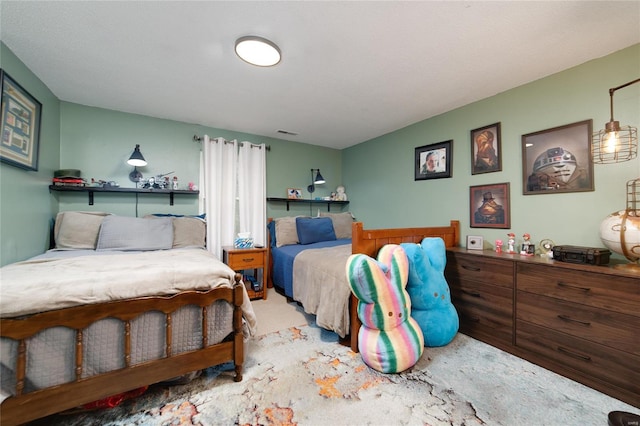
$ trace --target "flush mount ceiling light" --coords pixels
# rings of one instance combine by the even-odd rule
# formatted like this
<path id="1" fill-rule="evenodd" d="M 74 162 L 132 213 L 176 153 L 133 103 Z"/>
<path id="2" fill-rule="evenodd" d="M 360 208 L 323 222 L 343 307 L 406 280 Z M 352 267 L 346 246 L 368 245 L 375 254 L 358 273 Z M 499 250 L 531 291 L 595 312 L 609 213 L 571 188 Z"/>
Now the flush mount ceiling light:
<path id="1" fill-rule="evenodd" d="M 250 64 L 258 66 L 266 67 L 275 65 L 280 62 L 281 56 L 280 49 L 272 42 L 259 36 L 245 36 L 236 40 L 235 49 L 237 55 L 244 61 Z"/>

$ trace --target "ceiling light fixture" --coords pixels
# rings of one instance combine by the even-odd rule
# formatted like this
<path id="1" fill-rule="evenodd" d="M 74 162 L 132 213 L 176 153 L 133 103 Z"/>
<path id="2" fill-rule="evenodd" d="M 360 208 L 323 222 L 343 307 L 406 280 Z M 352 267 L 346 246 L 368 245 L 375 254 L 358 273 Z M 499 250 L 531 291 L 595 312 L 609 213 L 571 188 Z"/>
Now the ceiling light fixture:
<path id="1" fill-rule="evenodd" d="M 605 124 L 605 129 L 593 134 L 592 147 L 593 160 L 595 164 L 603 164 L 624 162 L 634 159 L 637 155 L 638 143 L 637 128 L 629 126 L 620 126 L 619 121 L 615 121 L 613 115 L 613 96 L 615 91 L 633 84 L 640 82 L 640 78 L 617 87 L 609 89 L 610 99 L 610 110 L 611 114 L 610 121 Z"/>
<path id="2" fill-rule="evenodd" d="M 244 61 L 250 64 L 263 67 L 273 66 L 280 62 L 281 58 L 281 52 L 277 45 L 270 41 L 264 38 L 256 36 L 245 36 L 236 40 L 235 47 L 236 54 Z"/>

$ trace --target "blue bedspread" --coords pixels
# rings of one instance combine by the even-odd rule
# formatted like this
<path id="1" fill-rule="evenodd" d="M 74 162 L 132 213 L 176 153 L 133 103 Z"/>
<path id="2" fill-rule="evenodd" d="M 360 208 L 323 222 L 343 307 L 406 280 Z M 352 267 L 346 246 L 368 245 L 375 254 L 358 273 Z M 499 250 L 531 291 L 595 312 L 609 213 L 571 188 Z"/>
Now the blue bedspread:
<path id="1" fill-rule="evenodd" d="M 283 246 L 279 248 L 271 247 L 271 254 L 273 259 L 272 272 L 274 286 L 281 288 L 287 297 L 293 298 L 293 266 L 295 257 L 304 250 L 311 249 L 315 249 L 342 245 L 351 244 L 351 239 L 337 239 L 339 240 L 326 241 L 304 245 L 299 244 Z"/>

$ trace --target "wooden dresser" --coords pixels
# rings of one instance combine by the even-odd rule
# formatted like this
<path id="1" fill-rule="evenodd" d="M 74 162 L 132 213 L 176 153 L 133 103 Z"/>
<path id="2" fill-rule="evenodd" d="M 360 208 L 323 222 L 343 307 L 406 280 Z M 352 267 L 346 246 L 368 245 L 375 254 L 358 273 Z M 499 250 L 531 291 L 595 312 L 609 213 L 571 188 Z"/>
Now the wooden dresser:
<path id="1" fill-rule="evenodd" d="M 445 274 L 451 290 L 452 300 L 459 314 L 461 332 L 640 408 L 640 271 L 618 264 L 604 266 L 582 265 L 556 261 L 546 258 L 454 248 L 448 250 Z"/>

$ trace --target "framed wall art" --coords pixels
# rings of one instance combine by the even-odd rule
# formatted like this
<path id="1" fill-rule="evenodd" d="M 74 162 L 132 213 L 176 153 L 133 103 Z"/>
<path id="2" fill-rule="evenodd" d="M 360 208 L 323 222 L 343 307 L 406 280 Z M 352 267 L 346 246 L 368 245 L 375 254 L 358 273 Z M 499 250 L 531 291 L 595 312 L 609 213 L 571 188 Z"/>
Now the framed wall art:
<path id="1" fill-rule="evenodd" d="M 499 122 L 476 129 L 470 131 L 472 165 L 471 165 L 472 175 L 484 173 L 496 172 L 502 170 L 501 137 L 501 123 Z"/>
<path id="2" fill-rule="evenodd" d="M 42 104 L 30 94 L 4 71 L 0 68 L 1 91 L 2 95 L 1 102 L 1 127 L 0 160 L 6 163 L 28 170 L 38 171 L 38 161 L 40 129 Z"/>
<path id="3" fill-rule="evenodd" d="M 452 176 L 452 150 L 453 140 L 423 146 L 415 148 L 415 176 L 414 180 L 422 180 L 444 178 L 448 178 Z"/>
<path id="4" fill-rule="evenodd" d="M 302 197 L 302 190 L 297 188 L 288 188 L 287 191 L 287 198 L 290 199 L 301 199 Z"/>
<path id="5" fill-rule="evenodd" d="M 476 228 L 497 228 L 510 229 L 510 184 L 508 183 L 502 183 L 474 186 L 470 186 L 470 226 Z"/>
<path id="6" fill-rule="evenodd" d="M 575 192 L 586 191 L 594 191 L 593 162 L 591 157 L 592 131 L 592 120 L 590 119 L 528 134 L 522 135 L 523 181 L 523 195 Z"/>

